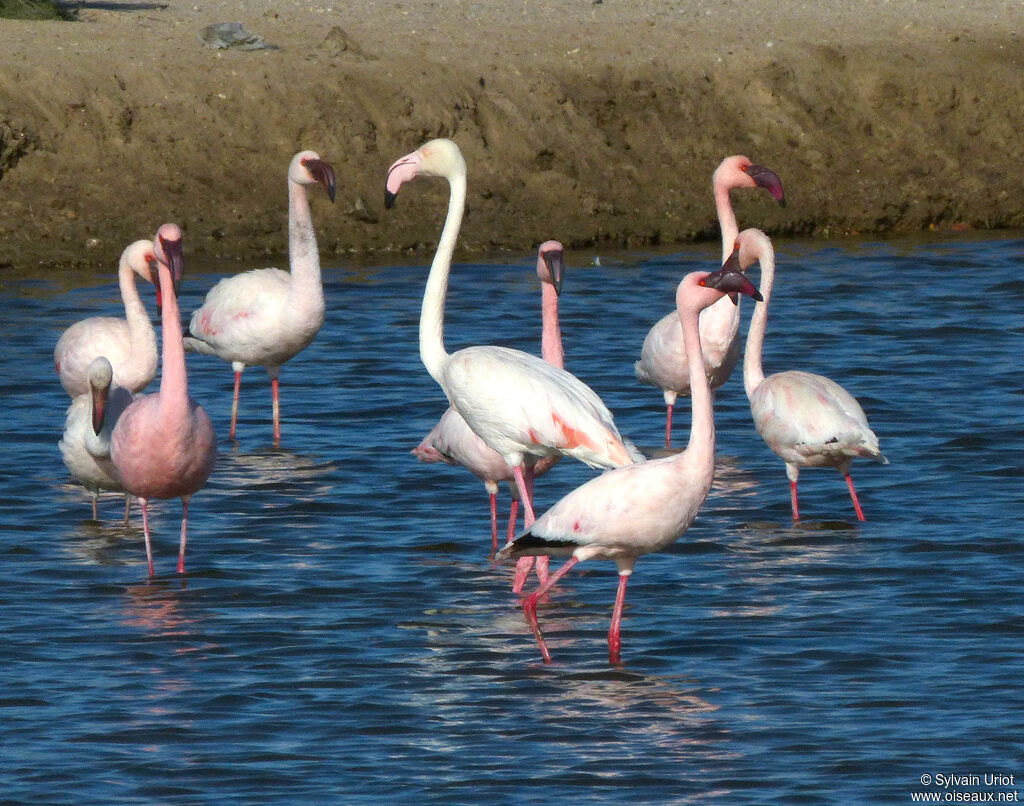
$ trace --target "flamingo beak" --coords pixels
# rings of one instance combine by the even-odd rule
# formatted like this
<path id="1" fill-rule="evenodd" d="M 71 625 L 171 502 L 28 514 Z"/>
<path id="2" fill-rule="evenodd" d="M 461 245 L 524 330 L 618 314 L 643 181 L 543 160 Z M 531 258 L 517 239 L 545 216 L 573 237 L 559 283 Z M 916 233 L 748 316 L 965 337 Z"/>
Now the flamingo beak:
<path id="1" fill-rule="evenodd" d="M 160 241 L 169 270 L 170 269 L 174 293 L 176 297 L 179 295 L 182 277 L 184 269 L 184 260 L 182 242 L 180 239 L 172 240 L 160 235 Z"/>
<path id="2" fill-rule="evenodd" d="M 738 304 L 738 295 L 742 294 L 751 297 L 757 301 L 763 301 L 763 297 L 759 291 L 740 269 L 738 250 L 735 250 L 719 271 L 711 273 L 698 283 L 702 286 L 713 289 L 729 295 L 734 304 Z"/>
<path id="3" fill-rule="evenodd" d="M 398 192 L 402 184 L 416 177 L 420 169 L 421 159 L 419 152 L 415 152 L 397 160 L 389 169 L 386 181 L 385 196 L 385 209 L 390 209 L 394 206 Z"/>
<path id="4" fill-rule="evenodd" d="M 99 435 L 103 429 L 109 388 L 105 386 L 98 387 L 94 386 L 91 388 L 92 408 L 92 427 L 95 434 Z"/>
<path id="5" fill-rule="evenodd" d="M 332 165 L 324 160 L 316 159 L 304 159 L 302 163 L 312 177 L 324 187 L 327 192 L 332 203 L 335 201 L 336 189 L 336 178 Z"/>
<path id="6" fill-rule="evenodd" d="M 561 250 L 555 249 L 541 253 L 543 259 L 552 279 L 552 284 L 556 290 L 556 294 L 560 294 L 565 269 L 564 258 L 564 252 Z"/>
<path id="7" fill-rule="evenodd" d="M 782 207 L 786 207 L 786 202 L 780 178 L 775 172 L 761 166 L 755 165 L 750 165 L 745 169 L 745 173 L 754 181 L 756 185 L 765 189 L 769 192 Z"/>

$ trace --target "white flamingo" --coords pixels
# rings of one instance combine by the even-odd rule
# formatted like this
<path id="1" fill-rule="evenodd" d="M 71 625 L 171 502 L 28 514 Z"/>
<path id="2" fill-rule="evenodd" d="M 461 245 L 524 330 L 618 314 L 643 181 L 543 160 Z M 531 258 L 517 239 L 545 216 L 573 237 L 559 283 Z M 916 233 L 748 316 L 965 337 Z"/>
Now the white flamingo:
<path id="1" fill-rule="evenodd" d="M 609 411 L 593 390 L 574 376 L 528 353 L 496 346 L 469 347 L 450 354 L 446 351 L 443 338 L 444 306 L 453 253 L 464 210 L 466 190 L 466 165 L 457 145 L 448 139 L 435 139 L 394 163 L 389 170 L 386 186 L 386 206 L 391 207 L 401 185 L 419 175 L 445 178 L 451 185 L 446 220 L 427 281 L 420 318 L 420 354 L 425 367 L 442 388 L 449 401 L 478 435 L 503 457 L 513 472 L 529 526 L 535 518 L 524 472 L 527 456 L 541 458 L 561 454 L 573 456 L 591 466 L 606 468 L 630 464 L 643 459 L 637 450 L 623 441 Z"/>
<path id="2" fill-rule="evenodd" d="M 671 447 L 672 417 L 677 396 L 689 394 L 689 376 L 679 317 L 673 310 L 656 323 L 645 337 L 640 360 L 635 362 L 634 369 L 638 380 L 663 390 L 666 407 L 665 447 Z M 727 260 L 739 229 L 730 198 L 732 189 L 761 187 L 765 189 L 784 207 L 785 200 L 780 179 L 773 171 L 754 164 L 748 157 L 737 155 L 725 158 L 713 173 L 713 190 L 722 239 L 722 261 Z M 740 321 L 740 308 L 727 300 L 722 300 L 703 311 L 700 316 L 700 332 L 706 372 L 712 391 L 722 386 L 731 374 L 739 359 L 740 341 L 738 334 Z"/>
<path id="3" fill-rule="evenodd" d="M 181 498 L 183 505 L 177 573 L 184 573 L 189 501 L 192 495 L 204 486 L 213 468 L 217 452 L 215 435 L 209 416 L 189 395 L 177 291 L 183 267 L 183 258 L 180 229 L 174 223 L 161 226 L 156 241 L 157 268 L 163 298 L 162 313 L 162 367 L 159 391 L 136 399 L 121 415 L 111 436 L 111 458 L 125 489 L 140 499 L 149 577 L 154 575 L 148 515 L 149 499 Z"/>
<path id="4" fill-rule="evenodd" d="M 90 392 L 74 398 L 67 410 L 63 435 L 59 445 L 63 460 L 70 473 L 91 493 L 93 521 L 98 519 L 98 498 L 101 490 L 124 492 L 124 488 L 110 457 L 110 438 L 114 426 L 135 395 L 127 390 L 113 385 L 113 370 L 109 361 L 100 355 L 90 363 L 87 375 Z M 126 495 L 125 520 L 127 525 L 130 509 L 130 497 Z"/>
<path id="5" fill-rule="evenodd" d="M 620 663 L 622 613 L 628 579 L 639 556 L 666 549 L 692 524 L 709 491 L 714 473 L 715 438 L 712 397 L 701 354 L 698 320 L 700 311 L 720 300 L 725 292 L 758 296 L 755 288 L 741 273 L 722 271 L 714 273 L 696 272 L 685 275 L 678 288 L 676 297 L 688 361 L 692 402 L 692 422 L 688 446 L 678 454 L 612 470 L 590 480 L 564 497 L 497 555 L 499 559 L 540 554 L 569 557 L 568 561 L 523 601 L 523 608 L 546 663 L 552 659 L 538 625 L 536 610 L 539 599 L 578 562 L 594 558 L 614 561 L 618 566 L 619 581 L 608 639 L 610 663 Z"/>
<path id="6" fill-rule="evenodd" d="M 142 391 L 155 376 L 158 364 L 158 356 L 155 330 L 136 287 L 136 275 L 154 283 L 149 263 L 154 260 L 152 240 L 138 240 L 124 249 L 119 262 L 118 279 L 125 310 L 125 318 L 107 317 L 92 317 L 76 322 L 63 332 L 54 349 L 54 364 L 62 386 L 72 398 L 89 393 L 88 371 L 92 361 L 99 356 L 106 356 L 112 367 L 114 385 L 135 392 Z"/>
<path id="7" fill-rule="evenodd" d="M 865 520 L 850 473 L 853 458 L 864 457 L 887 465 L 887 460 L 880 450 L 878 438 L 870 428 L 862 408 L 854 397 L 837 383 L 823 376 L 800 371 L 785 371 L 765 377 L 762 366 L 762 353 L 775 267 L 773 247 L 768 237 L 758 229 L 746 229 L 737 237 L 735 250 L 726 262 L 725 268 L 746 269 L 756 261 L 760 264 L 760 290 L 764 300 L 756 306 L 749 329 L 744 357 L 744 383 L 756 429 L 766 443 L 785 463 L 790 484 L 793 521 L 799 521 L 797 482 L 801 467 L 836 467 L 845 478 L 857 517 L 861 521 Z"/>
<path id="8" fill-rule="evenodd" d="M 188 351 L 215 355 L 231 363 L 235 377 L 229 438 L 235 439 L 242 370 L 248 365 L 265 366 L 271 380 L 274 442 L 280 444 L 279 368 L 311 343 L 323 325 L 325 306 L 318 249 L 306 187 L 320 183 L 327 191 L 332 203 L 335 197 L 335 176 L 332 166 L 313 151 L 302 151 L 294 156 L 288 168 L 290 273 L 276 268 L 257 269 L 223 279 L 209 291 L 202 306 L 193 313 L 185 343 Z"/>
<path id="9" fill-rule="evenodd" d="M 508 541 L 512 539 L 518 512 L 519 499 L 512 472 L 501 455 L 492 449 L 475 433 L 455 409 L 449 408 L 434 427 L 412 452 L 421 461 L 428 463 L 440 462 L 464 467 L 484 483 L 489 499 L 491 520 L 492 554 L 497 551 L 498 543 L 497 521 L 497 495 L 499 484 L 504 481 L 511 482 L 512 499 L 507 536 Z M 564 247 L 557 240 L 547 240 L 538 247 L 536 270 L 542 289 L 542 357 L 554 366 L 564 368 L 564 354 L 558 318 L 558 300 L 564 275 Z M 528 461 L 526 474 L 528 483 L 551 468 L 558 457 L 550 457 L 532 466 L 532 472 Z"/>

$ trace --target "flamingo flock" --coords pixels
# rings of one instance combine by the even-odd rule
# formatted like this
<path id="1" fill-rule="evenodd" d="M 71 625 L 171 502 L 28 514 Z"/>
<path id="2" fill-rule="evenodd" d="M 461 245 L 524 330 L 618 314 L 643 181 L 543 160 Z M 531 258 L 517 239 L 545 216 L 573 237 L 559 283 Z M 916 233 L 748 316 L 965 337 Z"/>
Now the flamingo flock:
<path id="1" fill-rule="evenodd" d="M 565 270 L 564 247 L 556 240 L 545 241 L 537 251 L 537 274 L 541 284 L 542 356 L 502 346 L 476 345 L 448 353 L 444 336 L 445 307 L 453 257 L 466 208 L 468 168 L 458 145 L 438 137 L 395 161 L 385 173 L 385 207 L 394 207 L 399 191 L 418 178 L 441 179 L 448 185 L 447 212 L 425 285 L 419 323 L 419 357 L 450 407 L 412 453 L 422 461 L 462 465 L 483 483 L 490 499 L 491 556 L 516 562 L 512 589 L 519 594 L 534 567 L 539 583 L 520 603 L 545 663 L 553 661 L 536 613 L 558 582 L 581 561 L 599 559 L 615 562 L 619 576 L 608 636 L 609 663 L 621 664 L 621 629 L 627 584 L 639 557 L 666 549 L 693 524 L 711 488 L 715 465 L 714 397 L 740 359 L 740 296 L 756 300 L 744 352 L 743 379 L 755 428 L 768 447 L 784 461 L 790 483 L 792 520 L 800 521 L 796 483 L 801 467 L 836 467 L 845 478 L 858 521 L 866 520 L 849 472 L 855 457 L 887 462 L 859 404 L 851 394 L 829 378 L 796 370 L 764 376 L 761 359 L 776 265 L 771 240 L 758 229 L 739 230 L 730 199 L 731 190 L 760 187 L 785 205 L 780 176 L 741 155 L 725 158 L 712 174 L 713 195 L 722 237 L 722 263 L 684 276 L 676 289 L 674 310 L 651 327 L 634 370 L 637 379 L 661 389 L 666 403 L 665 446 L 671 448 L 673 410 L 679 395 L 691 398 L 690 432 L 685 449 L 650 460 L 618 429 L 611 411 L 585 381 L 567 371 L 557 311 Z M 337 185 L 332 165 L 313 151 L 299 151 L 287 170 L 290 270 L 257 269 L 219 281 L 182 329 L 178 297 L 184 266 L 183 234 L 178 224 L 162 224 L 153 239 L 133 242 L 122 253 L 117 274 L 126 318 L 95 317 L 75 323 L 62 333 L 53 355 L 59 381 L 72 398 L 59 447 L 68 471 L 91 495 L 94 520 L 100 491 L 119 491 L 126 496 L 125 524 L 132 497 L 141 504 L 148 577 L 156 577 L 148 508 L 152 499 L 182 499 L 177 574 L 184 575 L 190 498 L 205 487 L 217 460 L 217 440 L 210 417 L 189 395 L 185 352 L 215 355 L 233 365 L 234 383 L 229 439 L 236 440 L 241 373 L 247 365 L 265 366 L 271 381 L 273 440 L 281 445 L 279 375 L 281 366 L 310 344 L 322 327 L 326 311 L 318 250 L 307 187 L 321 185 L 333 203 Z M 534 481 L 565 455 L 603 472 L 568 493 L 539 517 L 533 503 Z M 161 326 L 159 357 L 155 333 L 135 281 L 139 276 L 155 286 Z M 503 549 L 498 547 L 497 492 L 507 482 L 513 495 Z M 159 391 L 141 394 L 160 366 Z M 548 572 L 547 557 L 566 558 L 554 574 Z M 744 273 L 759 265 L 759 289 Z M 520 502 L 525 526 L 515 533 Z"/>

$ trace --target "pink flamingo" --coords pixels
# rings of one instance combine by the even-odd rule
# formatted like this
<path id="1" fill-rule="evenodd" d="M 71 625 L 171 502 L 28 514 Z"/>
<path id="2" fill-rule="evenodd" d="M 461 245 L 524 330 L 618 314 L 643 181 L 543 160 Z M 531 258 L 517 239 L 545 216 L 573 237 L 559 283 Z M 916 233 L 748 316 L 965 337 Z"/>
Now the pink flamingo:
<path id="1" fill-rule="evenodd" d="M 114 385 L 135 392 L 142 391 L 155 376 L 158 363 L 156 334 L 136 287 L 136 275 L 153 282 L 150 264 L 154 259 L 152 240 L 139 240 L 125 248 L 119 262 L 118 279 L 125 310 L 125 318 L 107 317 L 92 317 L 76 322 L 63 332 L 54 349 L 54 364 L 62 386 L 71 398 L 90 393 L 88 370 L 92 361 L 99 356 L 106 356 L 112 367 Z"/>
<path id="2" fill-rule="evenodd" d="M 756 261 L 760 264 L 762 302 L 756 306 L 749 329 L 744 359 L 744 383 L 756 429 L 766 443 L 785 463 L 790 485 L 793 521 L 799 521 L 797 483 L 800 467 L 836 467 L 845 478 L 857 517 L 861 521 L 865 520 L 850 473 L 853 458 L 869 458 L 883 464 L 889 463 L 880 450 L 878 438 L 869 426 L 862 408 L 853 396 L 838 384 L 826 377 L 801 371 L 785 371 L 765 377 L 762 367 L 762 352 L 775 269 L 774 252 L 770 239 L 758 229 L 747 229 L 737 236 L 735 249 L 722 269 L 746 269 Z"/>
<path id="3" fill-rule="evenodd" d="M 232 363 L 235 377 L 229 437 L 235 439 L 241 374 L 247 365 L 265 366 L 271 380 L 274 444 L 280 444 L 279 368 L 311 343 L 323 325 L 325 308 L 318 249 L 306 186 L 321 183 L 333 203 L 335 196 L 335 176 L 332 166 L 312 151 L 301 151 L 291 161 L 288 172 L 289 214 L 289 254 L 291 273 L 275 268 L 253 270 L 222 280 L 208 292 L 203 304 L 192 316 L 185 344 L 189 351 L 215 355 Z"/>
<path id="4" fill-rule="evenodd" d="M 512 540 L 518 512 L 519 499 L 512 472 L 502 456 L 488 446 L 468 425 L 456 410 L 450 407 L 435 426 L 412 452 L 421 461 L 428 463 L 442 462 L 463 466 L 483 482 L 489 495 L 491 519 L 492 555 L 498 548 L 497 513 L 497 492 L 500 481 L 512 481 L 512 499 L 507 540 Z M 564 355 L 558 317 L 558 299 L 564 274 L 564 247 L 557 240 L 547 240 L 539 246 L 536 270 L 542 287 L 542 357 L 555 367 L 564 368 Z M 558 457 L 549 457 L 532 466 L 532 479 L 542 475 L 554 465 Z M 526 476 L 530 478 L 528 460 Z"/>
<path id="5" fill-rule="evenodd" d="M 87 375 L 90 390 L 88 394 L 77 396 L 68 407 L 63 435 L 59 445 L 64 463 L 72 475 L 92 494 L 92 520 L 98 520 L 98 498 L 101 490 L 125 492 L 120 478 L 110 458 L 110 439 L 113 428 L 122 413 L 136 396 L 128 390 L 112 385 L 113 370 L 109 361 L 102 355 L 90 362 Z M 125 524 L 127 526 L 130 510 L 130 498 L 126 493 Z"/>
<path id="6" fill-rule="evenodd" d="M 175 224 L 164 224 L 155 238 L 158 275 L 163 298 L 162 313 L 162 370 L 159 391 L 139 398 L 124 411 L 114 428 L 111 441 L 111 458 L 125 489 L 140 499 L 149 577 L 155 576 L 148 520 L 148 503 L 150 499 L 182 498 L 183 507 L 177 573 L 184 574 L 189 500 L 192 495 L 204 486 L 212 470 L 217 454 L 215 434 L 209 417 L 199 405 L 189 397 L 177 291 L 183 267 L 181 231 Z"/>
<path id="7" fill-rule="evenodd" d="M 425 367 L 442 388 L 451 403 L 472 429 L 511 466 L 529 526 L 535 518 L 524 469 L 527 455 L 539 458 L 567 454 L 593 467 L 616 467 L 642 460 L 638 451 L 623 441 L 606 406 L 592 389 L 569 373 L 525 352 L 496 346 L 469 347 L 450 354 L 444 348 L 443 331 L 444 308 L 452 257 L 464 210 L 466 190 L 466 164 L 456 144 L 448 139 L 435 139 L 394 163 L 389 170 L 386 186 L 386 207 L 392 207 L 400 186 L 419 175 L 445 178 L 451 187 L 447 215 L 425 288 L 420 321 L 420 355 Z"/>
<path id="8" fill-rule="evenodd" d="M 725 293 L 742 293 L 758 298 L 757 290 L 741 273 L 722 271 L 714 273 L 694 272 L 685 276 L 678 287 L 676 298 L 689 367 L 692 404 L 692 423 L 688 446 L 678 454 L 612 470 L 590 480 L 564 497 L 497 555 L 501 559 L 539 554 L 569 557 L 568 561 L 523 601 L 523 609 L 546 663 L 552 660 L 539 626 L 536 612 L 538 601 L 578 562 L 594 558 L 612 560 L 618 565 L 619 582 L 608 639 L 610 663 L 620 663 L 622 613 L 628 579 L 639 556 L 666 549 L 692 524 L 709 491 L 714 473 L 715 436 L 712 398 L 701 352 L 698 319 L 700 311 L 720 300 Z"/>
<path id="9" fill-rule="evenodd" d="M 672 418 L 677 395 L 689 395 L 690 382 L 679 317 L 673 310 L 650 329 L 643 343 L 641 358 L 634 366 L 636 376 L 640 381 L 662 389 L 667 409 L 666 418 L 665 447 L 671 447 Z M 739 230 L 730 198 L 731 189 L 763 187 L 784 207 L 785 200 L 780 179 L 773 171 L 754 164 L 744 155 L 726 157 L 713 172 L 713 190 L 722 239 L 722 262 L 727 259 Z M 739 359 L 740 347 L 739 337 L 740 308 L 727 300 L 722 300 L 702 312 L 700 318 L 700 332 L 706 372 L 712 390 L 719 388 L 728 379 Z"/>

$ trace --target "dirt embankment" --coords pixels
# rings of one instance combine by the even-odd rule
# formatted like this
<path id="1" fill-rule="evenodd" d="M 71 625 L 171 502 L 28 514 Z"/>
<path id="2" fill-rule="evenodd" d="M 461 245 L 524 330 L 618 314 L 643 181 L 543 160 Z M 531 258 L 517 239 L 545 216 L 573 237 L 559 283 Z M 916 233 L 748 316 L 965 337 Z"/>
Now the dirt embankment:
<path id="1" fill-rule="evenodd" d="M 883 16 L 851 35 L 797 15 L 768 26 L 738 4 L 640 2 L 635 14 L 604 0 L 562 16 L 550 0 L 540 21 L 476 12 L 478 4 L 384 3 L 363 0 L 338 11 L 276 4 L 245 22 L 280 50 L 211 50 L 197 40 L 202 25 L 231 19 L 230 4 L 134 4 L 135 11 L 86 10 L 79 21 L 0 24 L 0 267 L 49 263 L 112 266 L 124 245 L 171 219 L 186 228 L 189 252 L 201 258 L 247 260 L 285 250 L 285 169 L 299 148 L 314 148 L 335 165 L 339 186 L 336 206 L 317 193 L 312 200 L 321 248 L 326 255 L 427 248 L 436 241 L 444 203 L 444 189 L 402 195 L 399 211 L 383 211 L 383 181 L 388 164 L 432 136 L 450 136 L 460 143 L 471 171 L 464 250 L 526 249 L 551 236 L 573 246 L 600 244 L 631 246 L 718 237 L 710 189 L 710 173 L 724 155 L 743 152 L 781 175 L 790 204 L 782 210 L 758 194 L 735 194 L 741 223 L 785 234 L 829 234 L 1024 226 L 1024 186 L 1017 166 L 1024 123 L 1024 52 L 1012 5 L 990 2 L 994 16 L 972 27 L 954 15 L 927 26 L 895 28 Z M 704 6 L 729 9 L 724 40 Z"/>

